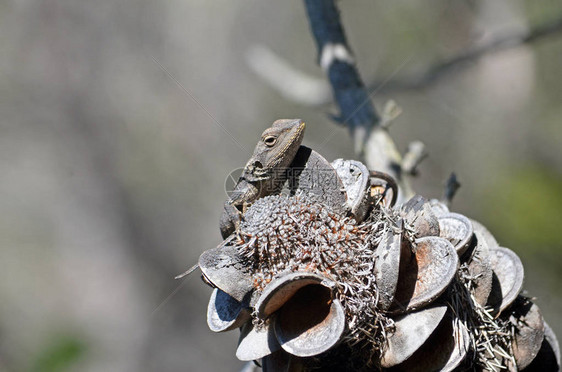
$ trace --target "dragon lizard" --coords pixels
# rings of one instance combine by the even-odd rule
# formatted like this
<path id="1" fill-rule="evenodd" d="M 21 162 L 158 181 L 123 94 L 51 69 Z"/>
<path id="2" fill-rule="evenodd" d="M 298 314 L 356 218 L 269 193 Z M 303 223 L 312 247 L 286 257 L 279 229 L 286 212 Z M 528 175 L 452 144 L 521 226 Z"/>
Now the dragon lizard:
<path id="1" fill-rule="evenodd" d="M 305 123 L 299 119 L 282 119 L 274 122 L 272 126 L 264 131 L 256 146 L 253 154 L 247 163 L 230 197 L 224 204 L 224 209 L 220 221 L 220 228 L 221 234 L 224 240 L 239 227 L 243 213 L 254 201 L 262 197 L 279 193 L 288 177 L 288 169 L 298 151 L 304 135 Z"/>

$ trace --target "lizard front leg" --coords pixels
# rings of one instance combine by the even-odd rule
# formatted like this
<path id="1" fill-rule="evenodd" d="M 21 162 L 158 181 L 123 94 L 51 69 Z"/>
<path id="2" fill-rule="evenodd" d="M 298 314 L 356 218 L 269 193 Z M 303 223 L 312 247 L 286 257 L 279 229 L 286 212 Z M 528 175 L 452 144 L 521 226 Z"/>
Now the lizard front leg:
<path id="1" fill-rule="evenodd" d="M 223 238 L 224 239 L 231 235 L 234 231 L 238 229 L 241 221 L 242 213 L 237 207 L 230 203 L 229 199 L 224 205 L 224 209 L 220 219 L 220 231 Z"/>
<path id="2" fill-rule="evenodd" d="M 229 200 L 226 201 L 224 205 L 224 209 L 220 219 L 220 229 L 223 239 L 225 239 L 235 231 L 239 227 L 245 207 L 248 205 L 248 201 L 253 201 L 258 197 L 259 189 L 254 183 L 242 179 L 238 183 Z"/>

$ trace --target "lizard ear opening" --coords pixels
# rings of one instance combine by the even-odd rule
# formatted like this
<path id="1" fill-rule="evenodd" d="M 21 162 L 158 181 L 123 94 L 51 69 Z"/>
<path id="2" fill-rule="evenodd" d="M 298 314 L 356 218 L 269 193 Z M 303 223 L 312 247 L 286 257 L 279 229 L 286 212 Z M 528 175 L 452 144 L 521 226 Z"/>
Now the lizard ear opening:
<path id="1" fill-rule="evenodd" d="M 265 137 L 264 140 L 263 140 L 266 145 L 266 146 L 270 147 L 274 146 L 277 140 L 277 137 L 275 136 L 270 136 L 272 135 Z"/>

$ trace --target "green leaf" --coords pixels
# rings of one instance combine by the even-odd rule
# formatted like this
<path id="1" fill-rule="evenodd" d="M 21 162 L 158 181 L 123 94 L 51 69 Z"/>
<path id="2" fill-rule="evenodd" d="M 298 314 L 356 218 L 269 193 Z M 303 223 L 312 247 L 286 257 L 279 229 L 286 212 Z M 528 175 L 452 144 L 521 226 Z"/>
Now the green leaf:
<path id="1" fill-rule="evenodd" d="M 78 360 L 82 357 L 86 349 L 86 348 L 83 342 L 73 337 L 58 337 L 41 352 L 35 360 L 30 371 L 37 372 L 57 372 L 66 371 Z"/>

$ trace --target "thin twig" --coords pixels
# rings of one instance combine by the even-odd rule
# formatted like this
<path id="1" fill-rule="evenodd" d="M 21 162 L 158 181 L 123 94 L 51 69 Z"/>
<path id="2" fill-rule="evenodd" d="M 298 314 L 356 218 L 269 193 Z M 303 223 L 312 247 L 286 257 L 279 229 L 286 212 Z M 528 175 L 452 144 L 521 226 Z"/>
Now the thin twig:
<path id="1" fill-rule="evenodd" d="M 373 81 L 367 85 L 369 91 L 376 88 L 381 92 L 393 92 L 426 88 L 457 68 L 463 68 L 485 55 L 526 44 L 530 44 L 562 32 L 562 15 L 549 22 L 536 26 L 525 33 L 517 32 L 507 32 L 482 45 L 473 47 L 464 52 L 443 61 L 439 61 L 420 74 L 415 76 L 378 80 Z M 264 46 L 260 46 L 261 55 L 252 54 L 252 69 L 275 89 L 287 98 L 301 104 L 315 106 L 324 105 L 330 103 L 329 93 L 321 91 L 322 84 L 315 78 L 307 75 L 292 66 L 280 56 L 276 55 Z M 273 60 L 277 60 L 276 64 L 283 65 L 282 71 L 256 69 L 255 66 L 262 66 L 271 62 Z M 284 78 L 285 71 L 291 71 L 290 77 L 300 76 L 300 84 L 295 84 L 279 84 L 275 82 L 287 82 Z M 265 57 L 261 63 L 262 55 L 267 55 L 267 59 Z M 315 93 L 314 97 L 310 97 L 311 92 Z M 296 81 L 293 77 L 292 81 Z"/>
<path id="2" fill-rule="evenodd" d="M 385 86 L 385 92 L 393 91 L 417 89 L 424 88 L 434 83 L 456 68 L 467 65 L 487 54 L 493 53 L 505 49 L 517 47 L 524 44 L 531 43 L 548 36 L 562 32 L 562 16 L 550 22 L 537 26 L 525 33 L 515 32 L 506 33 L 480 46 L 473 47 L 458 55 L 444 61 L 439 62 L 432 66 L 419 76 L 412 78 L 394 79 Z M 369 84 L 370 87 L 378 86 L 381 82 L 375 81 Z"/>
<path id="3" fill-rule="evenodd" d="M 461 185 L 457 178 L 456 174 L 454 172 L 450 174 L 450 175 L 446 182 L 444 192 L 443 199 L 442 201 L 448 206 L 450 206 L 452 200 L 456 194 Z"/>

